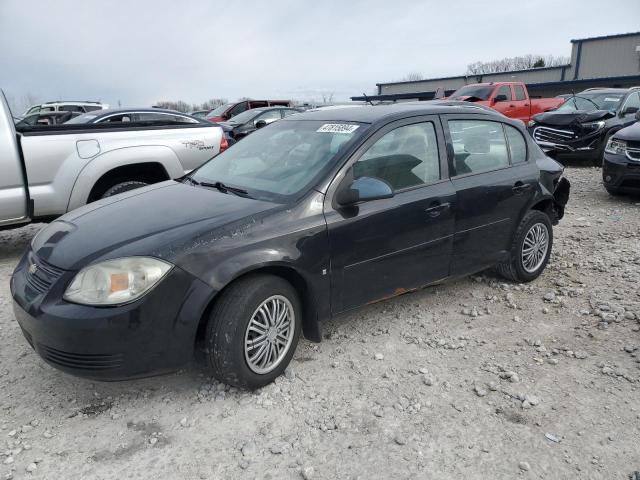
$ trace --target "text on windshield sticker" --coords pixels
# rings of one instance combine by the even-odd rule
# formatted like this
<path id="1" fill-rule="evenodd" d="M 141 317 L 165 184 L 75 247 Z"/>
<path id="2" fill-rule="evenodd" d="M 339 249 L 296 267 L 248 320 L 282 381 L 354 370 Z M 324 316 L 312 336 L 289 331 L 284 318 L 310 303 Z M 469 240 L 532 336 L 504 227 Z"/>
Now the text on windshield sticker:
<path id="1" fill-rule="evenodd" d="M 355 131 L 360 125 L 348 124 L 324 124 L 316 131 L 323 133 L 340 133 L 349 134 Z"/>

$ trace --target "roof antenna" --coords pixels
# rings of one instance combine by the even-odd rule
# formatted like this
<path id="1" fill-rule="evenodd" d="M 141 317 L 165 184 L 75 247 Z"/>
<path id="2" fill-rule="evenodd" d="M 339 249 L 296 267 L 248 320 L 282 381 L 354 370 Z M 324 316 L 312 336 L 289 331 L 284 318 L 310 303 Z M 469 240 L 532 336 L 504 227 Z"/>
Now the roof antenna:
<path id="1" fill-rule="evenodd" d="M 366 102 L 368 102 L 371 106 L 375 106 L 374 105 L 367 95 L 363 91 L 363 96 Z"/>

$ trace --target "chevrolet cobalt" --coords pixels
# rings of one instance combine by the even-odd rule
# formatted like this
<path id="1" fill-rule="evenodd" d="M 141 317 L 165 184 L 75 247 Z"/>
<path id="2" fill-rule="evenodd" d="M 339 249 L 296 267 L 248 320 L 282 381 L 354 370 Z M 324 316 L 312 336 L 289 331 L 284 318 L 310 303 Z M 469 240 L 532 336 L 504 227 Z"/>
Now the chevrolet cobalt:
<path id="1" fill-rule="evenodd" d="M 510 281 L 533 281 L 544 270 L 552 249 L 553 227 L 563 215 L 570 185 L 562 176 L 562 166 L 545 156 L 519 123 L 484 107 L 458 102 L 435 101 L 381 106 L 367 106 L 301 113 L 264 127 L 181 179 L 168 181 L 107 198 L 70 212 L 38 232 L 10 278 L 15 314 L 28 342 L 48 364 L 70 373 L 100 380 L 125 379 L 176 370 L 189 361 L 196 350 L 203 352 L 212 374 L 228 384 L 251 389 L 264 386 L 281 374 L 292 358 L 300 335 L 320 342 L 322 321 L 357 307 L 493 267 Z"/>

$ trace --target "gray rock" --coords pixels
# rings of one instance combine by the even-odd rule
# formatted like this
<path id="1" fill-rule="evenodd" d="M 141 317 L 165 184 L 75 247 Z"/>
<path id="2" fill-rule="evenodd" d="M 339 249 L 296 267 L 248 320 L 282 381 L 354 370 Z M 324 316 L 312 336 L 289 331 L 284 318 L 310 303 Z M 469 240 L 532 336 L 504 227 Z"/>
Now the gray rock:
<path id="1" fill-rule="evenodd" d="M 482 397 L 486 396 L 488 392 L 487 391 L 486 389 L 478 385 L 476 385 L 474 389 L 475 392 L 477 396 Z"/>
<path id="2" fill-rule="evenodd" d="M 529 471 L 530 469 L 531 468 L 529 463 L 524 461 L 519 463 L 519 469 L 523 471 Z"/>
<path id="3" fill-rule="evenodd" d="M 309 466 L 302 468 L 301 475 L 304 480 L 311 480 L 314 478 L 315 470 L 314 472 L 314 468 L 315 467 Z"/>

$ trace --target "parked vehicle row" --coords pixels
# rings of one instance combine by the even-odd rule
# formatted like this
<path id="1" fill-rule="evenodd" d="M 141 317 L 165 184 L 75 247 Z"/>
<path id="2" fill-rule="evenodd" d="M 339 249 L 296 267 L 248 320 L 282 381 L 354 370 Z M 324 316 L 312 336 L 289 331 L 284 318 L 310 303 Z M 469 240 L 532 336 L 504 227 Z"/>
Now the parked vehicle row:
<path id="1" fill-rule="evenodd" d="M 552 251 L 554 224 L 561 220 L 570 190 L 561 165 L 543 154 L 521 124 L 488 109 L 459 102 L 423 102 L 419 103 L 321 110 L 295 114 L 264 127 L 181 179 L 167 181 L 99 201 L 63 216 L 40 231 L 19 263 L 10 282 L 16 317 L 28 342 L 45 361 L 66 372 L 98 379 L 122 379 L 175 370 L 190 360 L 196 349 L 201 349 L 213 374 L 224 383 L 246 388 L 260 388 L 277 378 L 292 359 L 300 334 L 315 342 L 321 339 L 321 322 L 348 310 L 433 284 L 493 267 L 511 280 L 527 283 L 542 273 Z M 0 132 L 16 152 L 10 129 L 0 127 Z"/>
<path id="2" fill-rule="evenodd" d="M 153 114 L 163 118 L 146 121 L 135 117 L 139 111 L 132 112 L 131 121 L 101 122 L 91 123 L 105 115 L 108 121 L 110 113 L 86 114 L 94 117 L 87 123 L 76 123 L 51 126 L 30 126 L 17 134 L 5 96 L 0 94 L 0 150 L 0 228 L 21 225 L 30 221 L 51 219 L 90 202 L 149 184 L 183 176 L 226 148 L 228 144 L 220 126 L 190 117 L 188 122 L 166 121 L 164 113 L 154 109 Z M 166 118 L 177 116 L 176 112 L 171 112 Z"/>
<path id="3" fill-rule="evenodd" d="M 223 129 L 233 140 L 237 141 L 258 129 L 293 114 L 302 112 L 301 109 L 285 107 L 269 107 L 265 108 L 257 108 L 249 110 L 237 115 L 225 122 L 217 122 Z"/>
<path id="4" fill-rule="evenodd" d="M 293 103 L 289 100 L 245 100 L 237 102 L 222 105 L 208 112 L 205 118 L 212 122 L 224 122 L 239 114 L 252 109 L 276 106 L 283 107 L 291 107 Z"/>

